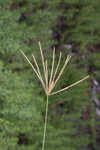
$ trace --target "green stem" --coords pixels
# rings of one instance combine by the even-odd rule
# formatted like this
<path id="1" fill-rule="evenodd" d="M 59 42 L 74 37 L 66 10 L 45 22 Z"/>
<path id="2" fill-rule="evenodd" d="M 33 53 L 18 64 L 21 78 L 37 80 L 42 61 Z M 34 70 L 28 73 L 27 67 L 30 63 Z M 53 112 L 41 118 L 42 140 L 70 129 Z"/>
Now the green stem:
<path id="1" fill-rule="evenodd" d="M 42 150 L 44 150 L 45 140 L 46 135 L 47 123 L 48 111 L 48 96 L 47 94 L 47 99 L 46 108 L 45 121 L 44 128 L 43 141 L 42 146 Z"/>

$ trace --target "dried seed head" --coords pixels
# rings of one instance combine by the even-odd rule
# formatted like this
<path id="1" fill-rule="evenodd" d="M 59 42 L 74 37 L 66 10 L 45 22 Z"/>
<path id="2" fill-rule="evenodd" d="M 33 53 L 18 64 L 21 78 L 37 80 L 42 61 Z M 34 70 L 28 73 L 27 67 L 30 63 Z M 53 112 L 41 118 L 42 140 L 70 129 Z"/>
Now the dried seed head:
<path id="1" fill-rule="evenodd" d="M 52 92 L 52 91 L 60 78 L 66 67 L 72 56 L 74 56 L 73 53 L 68 55 L 62 68 L 58 74 L 57 76 L 58 69 L 60 65 L 61 61 L 61 52 L 60 54 L 57 66 L 54 72 L 55 56 L 55 50 L 54 48 L 52 60 L 52 65 L 50 73 L 50 79 L 48 76 L 48 66 L 47 59 L 44 63 L 44 58 L 42 50 L 41 43 L 39 42 L 40 51 L 41 55 L 44 74 L 45 81 L 44 82 L 41 74 L 40 69 L 36 60 L 34 56 L 35 55 L 32 55 L 36 68 L 35 70 L 35 68 L 28 58 L 27 57 L 23 52 L 22 50 L 21 52 L 22 54 L 26 59 L 31 66 L 33 70 L 39 79 L 43 87 L 46 94 L 47 95 L 53 95 L 61 92 L 67 90 L 67 89 L 80 83 L 81 82 L 82 82 L 88 78 L 89 78 L 89 75 L 82 79 L 74 83 L 69 86 L 55 92 Z"/>

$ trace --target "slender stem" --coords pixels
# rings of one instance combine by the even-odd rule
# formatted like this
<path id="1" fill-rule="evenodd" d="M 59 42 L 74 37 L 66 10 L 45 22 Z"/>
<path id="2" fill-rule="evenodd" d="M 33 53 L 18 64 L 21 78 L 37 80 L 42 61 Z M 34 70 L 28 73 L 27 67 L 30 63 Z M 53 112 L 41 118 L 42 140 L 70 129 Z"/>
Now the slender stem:
<path id="1" fill-rule="evenodd" d="M 48 112 L 48 94 L 47 97 L 46 108 L 45 121 L 44 128 L 43 141 L 42 146 L 42 150 L 44 150 L 45 140 L 46 134 L 47 124 Z"/>

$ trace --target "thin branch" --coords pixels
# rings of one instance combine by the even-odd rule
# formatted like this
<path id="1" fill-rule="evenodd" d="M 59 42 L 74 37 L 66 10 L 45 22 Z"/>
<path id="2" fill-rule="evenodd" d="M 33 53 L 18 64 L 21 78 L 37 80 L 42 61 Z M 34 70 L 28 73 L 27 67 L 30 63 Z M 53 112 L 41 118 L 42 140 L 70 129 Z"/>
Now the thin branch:
<path id="1" fill-rule="evenodd" d="M 61 92 L 66 90 L 82 82 L 88 78 L 89 78 L 89 75 L 80 80 L 64 88 L 55 92 L 54 92 L 49 95 L 54 95 Z"/>
<path id="2" fill-rule="evenodd" d="M 45 69 L 46 71 L 45 65 L 44 58 L 42 50 L 41 43 L 39 42 L 40 51 L 42 60 L 43 68 L 45 80 L 46 83 L 46 78 Z"/>
<path id="3" fill-rule="evenodd" d="M 45 91 L 45 86 L 41 76 L 40 76 L 30 61 L 21 49 L 20 51 L 22 54 L 26 59 L 31 66 L 33 70 L 41 82 L 44 89 Z"/>
<path id="4" fill-rule="evenodd" d="M 63 73 L 66 66 L 71 58 L 71 57 L 72 56 L 68 55 L 64 64 L 57 78 L 55 82 L 55 86 L 57 82 L 60 78 L 62 74 Z"/>
<path id="5" fill-rule="evenodd" d="M 46 82 L 46 88 L 48 92 L 48 66 L 47 61 L 46 59 L 45 66 L 45 70 Z"/>
<path id="6" fill-rule="evenodd" d="M 60 51 L 60 54 L 57 66 L 53 77 L 53 81 L 54 81 L 58 70 L 60 64 L 61 58 L 62 53 Z"/>
<path id="7" fill-rule="evenodd" d="M 42 76 L 40 72 L 40 70 L 36 60 L 33 54 L 32 55 L 33 59 L 35 64 L 37 68 L 38 73 L 41 77 Z"/>
<path id="8" fill-rule="evenodd" d="M 38 77 L 39 79 L 40 77 L 38 73 L 30 61 L 27 57 L 22 50 L 20 50 L 22 54 L 26 59 L 31 66 L 34 71 Z"/>
<path id="9" fill-rule="evenodd" d="M 45 90 L 45 85 L 43 80 L 42 77 L 39 67 L 36 60 L 34 55 L 32 54 L 33 59 L 35 64 L 37 68 L 38 73 L 40 78 L 40 80 L 42 84 L 42 85 L 44 88 Z"/>
<path id="10" fill-rule="evenodd" d="M 50 85 L 52 80 L 54 68 L 55 55 L 55 48 L 54 48 L 52 61 L 52 66 L 50 78 L 49 83 L 49 87 Z"/>

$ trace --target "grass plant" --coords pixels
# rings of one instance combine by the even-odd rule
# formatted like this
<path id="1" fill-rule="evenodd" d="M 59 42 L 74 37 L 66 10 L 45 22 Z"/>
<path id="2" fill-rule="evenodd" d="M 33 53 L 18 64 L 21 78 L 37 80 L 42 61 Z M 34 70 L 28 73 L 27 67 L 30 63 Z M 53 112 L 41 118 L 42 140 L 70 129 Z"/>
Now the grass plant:
<path id="1" fill-rule="evenodd" d="M 33 62 L 34 60 L 35 68 L 34 66 L 27 57 L 22 50 L 20 50 L 22 54 L 26 59 L 31 66 L 33 70 L 39 79 L 42 85 L 44 90 L 47 97 L 46 108 L 45 118 L 44 131 L 43 137 L 42 150 L 44 150 L 45 141 L 46 133 L 47 124 L 48 112 L 48 98 L 50 95 L 54 95 L 66 90 L 80 83 L 89 78 L 89 75 L 88 75 L 80 80 L 64 88 L 57 91 L 53 92 L 53 90 L 57 83 L 64 71 L 66 67 L 72 56 L 71 55 L 67 55 L 65 62 L 62 68 L 59 73 L 58 71 L 59 65 L 60 67 L 62 53 L 60 51 L 60 54 L 57 66 L 56 65 L 56 70 L 54 66 L 55 64 L 55 47 L 53 51 L 52 62 L 52 66 L 50 72 L 50 76 L 49 78 L 48 69 L 48 64 L 47 60 L 44 59 L 43 53 L 40 41 L 39 44 L 39 45 L 42 62 L 44 75 L 44 81 L 42 75 L 43 74 L 41 74 L 39 66 L 36 60 L 34 55 L 32 53 Z"/>

